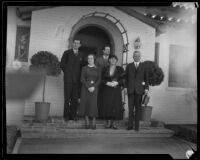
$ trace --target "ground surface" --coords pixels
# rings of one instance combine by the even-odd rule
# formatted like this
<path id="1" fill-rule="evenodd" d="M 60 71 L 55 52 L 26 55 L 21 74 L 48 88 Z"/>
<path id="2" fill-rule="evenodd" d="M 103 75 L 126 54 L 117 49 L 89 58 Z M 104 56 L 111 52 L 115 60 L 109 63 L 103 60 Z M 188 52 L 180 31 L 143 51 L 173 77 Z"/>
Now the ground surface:
<path id="1" fill-rule="evenodd" d="M 18 131 L 16 126 L 6 126 L 6 128 L 7 132 L 6 130 L 7 136 L 7 151 L 8 155 L 10 152 L 11 154 L 13 149 L 18 136 Z"/>
<path id="2" fill-rule="evenodd" d="M 163 138 L 147 138 L 141 137 L 142 138 L 129 137 L 120 137 L 120 138 L 101 136 L 90 136 L 92 137 L 76 138 L 78 137 L 73 138 L 57 139 L 22 139 L 20 146 L 17 153 L 24 154 L 38 154 L 42 153 L 49 154 L 81 154 L 86 153 L 93 154 L 110 154 L 108 153 L 115 154 L 167 154 L 171 155 L 174 159 L 185 159 L 186 151 L 190 149 L 190 145 L 191 147 L 196 148 L 195 144 L 175 137 Z"/>

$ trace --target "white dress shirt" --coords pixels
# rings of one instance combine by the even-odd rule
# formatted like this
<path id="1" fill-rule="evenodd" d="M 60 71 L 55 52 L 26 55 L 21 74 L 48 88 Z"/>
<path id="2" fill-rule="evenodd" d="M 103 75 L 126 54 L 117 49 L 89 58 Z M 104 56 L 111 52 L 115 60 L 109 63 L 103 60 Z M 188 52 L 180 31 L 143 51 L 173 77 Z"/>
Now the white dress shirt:
<path id="1" fill-rule="evenodd" d="M 139 67 L 140 62 L 134 62 L 136 69 Z"/>
<path id="2" fill-rule="evenodd" d="M 78 50 L 73 49 L 75 55 L 79 54 L 78 53 Z"/>

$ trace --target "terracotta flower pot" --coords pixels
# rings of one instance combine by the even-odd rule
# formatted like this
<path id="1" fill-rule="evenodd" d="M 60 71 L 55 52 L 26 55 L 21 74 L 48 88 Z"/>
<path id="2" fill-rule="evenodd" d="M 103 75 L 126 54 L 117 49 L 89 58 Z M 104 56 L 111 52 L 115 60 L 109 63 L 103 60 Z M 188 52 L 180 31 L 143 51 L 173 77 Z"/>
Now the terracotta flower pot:
<path id="1" fill-rule="evenodd" d="M 141 106 L 141 121 L 150 121 L 151 120 L 151 116 L 153 107 L 151 106 Z"/>
<path id="2" fill-rule="evenodd" d="M 22 122 L 24 114 L 25 104 L 25 100 L 7 100 L 6 103 L 6 125 L 14 125 L 18 127 L 16 128 L 21 128 L 22 124 Z"/>
<path id="3" fill-rule="evenodd" d="M 45 102 L 35 102 L 35 120 L 40 122 L 45 121 L 47 120 L 49 116 L 50 104 L 51 103 Z"/>

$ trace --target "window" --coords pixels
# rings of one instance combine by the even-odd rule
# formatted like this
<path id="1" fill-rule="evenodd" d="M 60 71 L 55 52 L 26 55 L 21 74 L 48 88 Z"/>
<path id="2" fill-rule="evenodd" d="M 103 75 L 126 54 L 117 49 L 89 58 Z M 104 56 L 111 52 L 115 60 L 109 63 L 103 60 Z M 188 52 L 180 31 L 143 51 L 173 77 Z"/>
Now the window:
<path id="1" fill-rule="evenodd" d="M 28 55 L 29 47 L 30 31 L 30 27 L 24 26 L 17 26 L 16 42 L 15 51 L 15 59 L 17 59 L 22 62 L 28 62 Z"/>
<path id="2" fill-rule="evenodd" d="M 196 78 L 197 74 L 196 70 L 197 66 L 196 61 L 196 53 L 194 49 L 190 47 L 181 46 L 177 45 L 170 45 L 169 62 L 169 81 L 168 85 L 169 87 L 184 88 L 193 88 L 195 87 L 197 82 Z"/>

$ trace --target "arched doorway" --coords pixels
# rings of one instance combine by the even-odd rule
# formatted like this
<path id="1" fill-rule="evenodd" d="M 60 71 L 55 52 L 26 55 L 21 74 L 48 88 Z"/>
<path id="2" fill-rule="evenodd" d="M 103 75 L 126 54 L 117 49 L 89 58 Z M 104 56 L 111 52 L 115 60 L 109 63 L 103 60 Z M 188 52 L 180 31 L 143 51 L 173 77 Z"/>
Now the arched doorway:
<path id="1" fill-rule="evenodd" d="M 111 46 L 111 53 L 116 55 L 118 58 L 118 65 L 123 66 L 123 68 L 125 68 L 127 64 L 128 52 L 128 46 L 129 44 L 127 31 L 123 25 L 120 20 L 108 13 L 100 12 L 96 12 L 96 11 L 83 16 L 82 17 L 72 28 L 69 39 L 69 44 L 68 48 L 71 48 L 73 40 L 82 34 L 84 34 L 84 36 L 89 36 L 88 39 L 92 39 L 92 37 L 96 39 L 97 40 L 101 39 L 101 42 L 98 43 L 98 46 L 101 46 L 102 42 L 104 45 L 101 49 L 107 44 Z M 96 52 L 97 55 L 101 53 L 99 53 L 99 48 L 94 45 L 90 45 L 93 43 L 87 43 L 87 38 L 82 40 L 83 45 L 82 49 L 86 52 Z M 124 91 L 123 98 L 123 104 L 126 104 L 126 98 L 125 100 L 126 95 Z M 97 33 L 99 32 L 100 34 Z"/>
<path id="2" fill-rule="evenodd" d="M 91 16 L 90 17 L 82 18 L 72 27 L 72 30 L 69 39 L 69 48 L 71 48 L 73 40 L 77 38 L 78 38 L 82 41 L 82 45 L 83 44 L 81 49 L 85 52 L 96 52 L 97 55 L 101 54 L 102 50 L 105 45 L 110 45 L 111 47 L 111 53 L 117 55 L 118 59 L 119 57 L 118 65 L 122 65 L 123 57 L 123 47 L 124 43 L 123 42 L 123 38 L 121 33 L 117 26 L 111 21 L 103 17 Z"/>
<path id="3" fill-rule="evenodd" d="M 75 34 L 73 39 L 79 39 L 81 41 L 82 45 L 80 48 L 80 49 L 84 54 L 86 58 L 88 54 L 92 53 L 96 55 L 96 56 L 100 56 L 102 54 L 102 50 L 104 47 L 105 46 L 110 46 L 111 48 L 111 54 L 113 49 L 112 42 L 112 40 L 107 32 L 98 26 L 90 25 L 92 26 L 87 26 L 83 28 L 80 30 Z"/>

